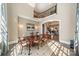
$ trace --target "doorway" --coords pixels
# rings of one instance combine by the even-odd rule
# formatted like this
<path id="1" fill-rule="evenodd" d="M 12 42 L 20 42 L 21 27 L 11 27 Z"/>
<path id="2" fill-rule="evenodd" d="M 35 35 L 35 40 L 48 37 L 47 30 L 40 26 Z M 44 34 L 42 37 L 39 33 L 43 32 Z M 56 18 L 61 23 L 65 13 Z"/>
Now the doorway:
<path id="1" fill-rule="evenodd" d="M 59 41 L 59 21 L 53 21 L 51 22 L 47 22 L 43 24 L 44 26 L 42 27 L 45 27 L 41 30 L 43 30 L 43 34 L 44 33 L 48 32 L 49 35 L 51 35 L 51 39 L 57 41 Z"/>

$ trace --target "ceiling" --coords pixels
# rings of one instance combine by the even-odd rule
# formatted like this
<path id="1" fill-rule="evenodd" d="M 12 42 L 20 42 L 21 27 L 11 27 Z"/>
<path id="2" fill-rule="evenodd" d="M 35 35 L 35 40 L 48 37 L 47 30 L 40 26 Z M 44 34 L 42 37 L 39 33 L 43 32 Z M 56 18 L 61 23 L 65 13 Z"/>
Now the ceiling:
<path id="1" fill-rule="evenodd" d="M 56 3 L 29 3 L 30 6 L 33 7 L 36 12 L 41 13 L 43 12 L 56 5 Z"/>
<path id="2" fill-rule="evenodd" d="M 42 13 L 43 12 L 56 5 L 56 3 L 37 3 L 35 7 L 35 11 L 39 13 Z"/>

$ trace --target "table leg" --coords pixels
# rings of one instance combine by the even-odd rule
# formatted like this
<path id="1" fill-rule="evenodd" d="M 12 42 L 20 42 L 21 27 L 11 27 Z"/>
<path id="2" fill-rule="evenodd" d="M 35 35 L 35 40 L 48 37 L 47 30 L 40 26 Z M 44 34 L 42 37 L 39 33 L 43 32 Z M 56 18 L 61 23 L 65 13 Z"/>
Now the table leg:
<path id="1" fill-rule="evenodd" d="M 31 51 L 30 47 L 30 43 L 29 45 L 29 51 L 28 55 L 30 55 L 30 49 Z"/>

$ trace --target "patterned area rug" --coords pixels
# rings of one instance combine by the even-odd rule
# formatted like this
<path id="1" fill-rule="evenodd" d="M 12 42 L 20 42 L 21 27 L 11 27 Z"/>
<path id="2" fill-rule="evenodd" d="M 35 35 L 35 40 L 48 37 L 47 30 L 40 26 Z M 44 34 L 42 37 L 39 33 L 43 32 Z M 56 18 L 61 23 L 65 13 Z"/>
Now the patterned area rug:
<path id="1" fill-rule="evenodd" d="M 59 42 L 52 40 L 48 42 L 46 42 L 48 43 L 42 46 L 43 47 L 40 46 L 38 50 L 37 46 L 32 47 L 30 53 L 30 56 L 70 56 L 73 55 L 73 50 L 64 46 Z M 21 48 L 19 44 L 16 44 L 11 50 L 8 55 L 10 56 L 29 56 L 29 55 L 28 55 L 29 51 L 28 47 L 24 47 L 22 53 L 21 52 Z"/>

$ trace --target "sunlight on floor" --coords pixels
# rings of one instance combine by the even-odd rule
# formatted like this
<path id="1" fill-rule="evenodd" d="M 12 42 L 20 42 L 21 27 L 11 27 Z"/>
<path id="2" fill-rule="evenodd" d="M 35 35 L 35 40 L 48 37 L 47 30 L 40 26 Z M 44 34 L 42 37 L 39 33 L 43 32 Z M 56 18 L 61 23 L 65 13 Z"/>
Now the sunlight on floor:
<path id="1" fill-rule="evenodd" d="M 39 51 L 37 48 L 33 47 L 31 51 L 32 55 L 37 56 L 41 56 L 39 55 L 43 56 L 45 55 L 46 56 L 69 56 L 70 54 L 70 49 L 67 48 L 62 45 L 58 42 L 54 41 L 51 41 L 49 42 L 42 47 L 40 47 Z M 14 56 L 23 55 L 24 56 L 28 56 L 28 49 L 24 48 L 24 53 L 23 51 L 21 55 L 21 46 L 18 44 L 14 46 L 11 50 L 10 54 L 8 55 Z"/>
<path id="2" fill-rule="evenodd" d="M 53 41 L 48 43 L 48 46 L 52 49 L 52 52 L 57 56 L 58 55 L 58 56 L 69 56 L 70 55 L 70 49 L 69 49 L 63 46 L 59 42 Z M 52 44 L 52 45 L 51 44 Z M 51 46 L 50 45 L 51 45 Z"/>

